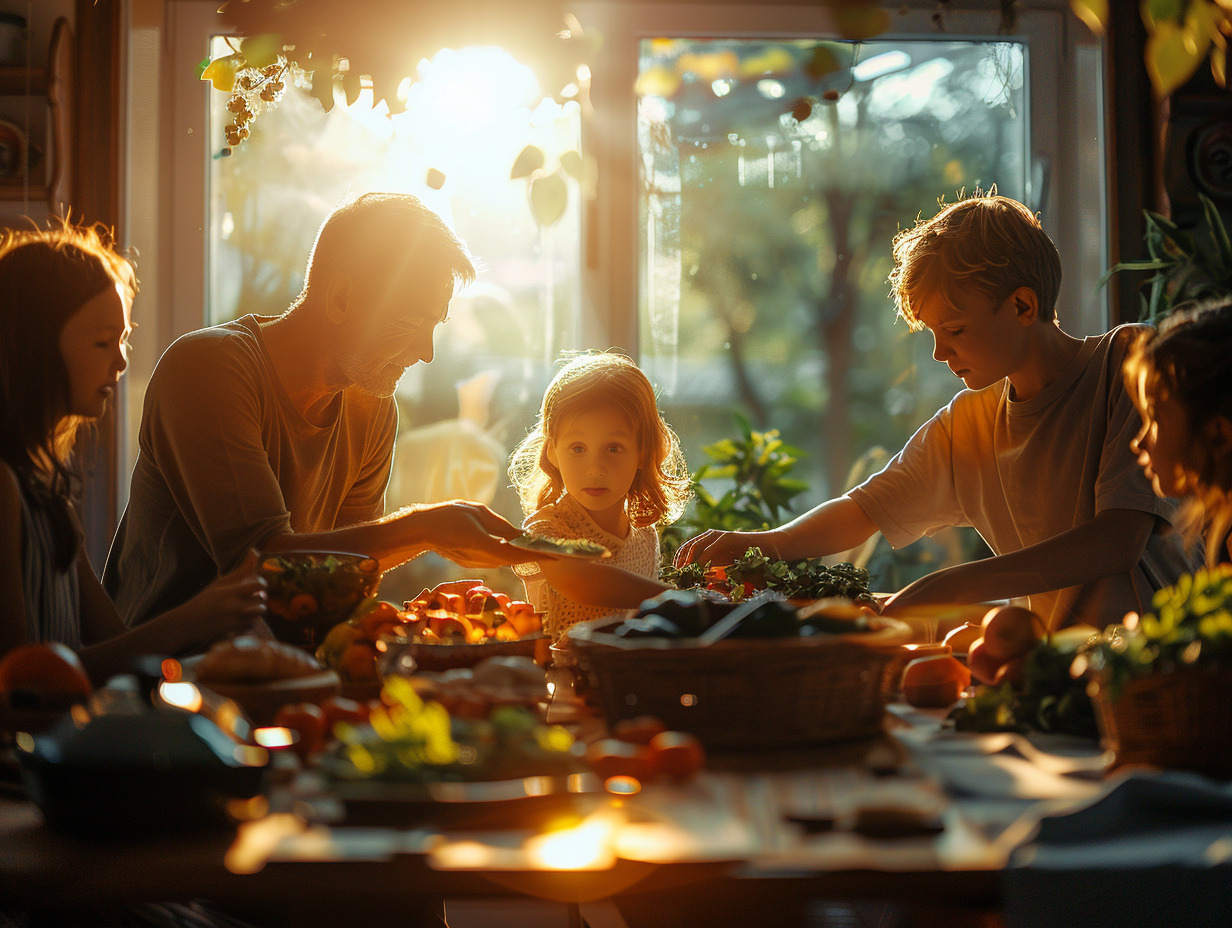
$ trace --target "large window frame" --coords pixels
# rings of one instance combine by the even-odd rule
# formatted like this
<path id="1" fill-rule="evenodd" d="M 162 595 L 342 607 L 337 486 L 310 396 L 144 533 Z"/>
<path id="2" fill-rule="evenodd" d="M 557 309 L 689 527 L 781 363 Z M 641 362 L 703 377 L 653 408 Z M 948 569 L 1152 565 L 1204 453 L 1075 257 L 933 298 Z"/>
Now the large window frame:
<path id="1" fill-rule="evenodd" d="M 129 392 L 134 395 L 159 355 L 176 337 L 205 324 L 208 162 L 217 146 L 208 134 L 209 85 L 196 79 L 196 68 L 215 23 L 216 0 L 129 0 L 129 124 L 126 222 L 130 241 L 143 256 L 139 343 L 140 361 L 130 369 Z M 581 278 L 577 347 L 618 347 L 636 351 L 639 319 L 638 166 L 635 87 L 639 42 L 650 37 L 810 38 L 836 35 L 829 8 L 816 4 L 661 3 L 610 1 L 577 4 L 579 21 L 603 34 L 602 55 L 591 63 L 593 109 L 582 122 L 583 148 L 597 160 L 599 178 L 594 199 L 586 202 L 582 219 Z M 1034 204 L 1061 252 L 1064 275 L 1060 300 L 1063 327 L 1077 336 L 1104 331 L 1109 324 L 1108 293 L 1095 285 L 1109 264 L 1106 129 L 1103 86 L 1104 52 L 1100 42 L 1073 16 L 1066 0 L 1038 0 L 1019 12 L 1013 35 L 998 35 L 999 11 L 952 0 L 944 16 L 944 37 L 1025 40 L 1031 59 L 1029 91 L 1032 162 L 1048 166 L 1041 198 Z M 878 40 L 936 35 L 935 2 L 886 3 L 893 26 Z M 140 403 L 130 401 L 121 426 L 132 436 L 139 421 Z M 121 507 L 127 492 L 129 460 L 120 462 Z M 1095 139 L 1070 130 L 1071 126 L 1092 127 Z M 120 450 L 133 445 L 121 435 Z M 1089 93 L 1068 92 L 1082 85 Z"/>

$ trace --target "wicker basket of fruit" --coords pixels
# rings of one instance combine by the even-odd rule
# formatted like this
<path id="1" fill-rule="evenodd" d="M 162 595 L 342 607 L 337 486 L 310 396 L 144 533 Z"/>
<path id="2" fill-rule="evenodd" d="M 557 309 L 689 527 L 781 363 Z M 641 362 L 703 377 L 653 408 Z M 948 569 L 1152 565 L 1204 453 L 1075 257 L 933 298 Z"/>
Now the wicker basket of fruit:
<path id="1" fill-rule="evenodd" d="M 823 601 L 803 609 L 764 594 L 737 604 L 716 602 L 692 591 L 672 591 L 645 603 L 632 619 L 595 620 L 574 626 L 567 635 L 586 680 L 610 726 L 629 718 L 652 714 L 672 729 L 693 733 L 710 749 L 772 749 L 868 738 L 881 734 L 886 704 L 885 667 L 911 633 L 905 623 L 869 614 L 846 600 Z"/>
<path id="2" fill-rule="evenodd" d="M 1148 766 L 1195 771 L 1220 779 L 1232 779 L 1232 642 L 1232 566 L 1224 565 L 1210 570 L 1201 570 L 1154 594 L 1151 612 L 1140 617 L 1131 613 L 1122 625 L 1110 627 L 1085 650 L 1097 717 L 1104 745 L 1115 754 L 1115 766 Z"/>

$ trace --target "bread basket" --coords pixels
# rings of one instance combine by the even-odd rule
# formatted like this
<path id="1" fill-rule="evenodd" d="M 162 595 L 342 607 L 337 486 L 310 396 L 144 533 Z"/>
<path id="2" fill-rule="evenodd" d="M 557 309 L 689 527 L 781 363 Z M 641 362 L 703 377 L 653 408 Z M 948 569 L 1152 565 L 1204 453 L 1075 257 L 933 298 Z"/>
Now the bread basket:
<path id="1" fill-rule="evenodd" d="M 609 726 L 623 719 L 646 714 L 659 717 L 669 728 L 695 733 L 709 749 L 770 749 L 822 744 L 873 737 L 881 733 L 888 696 L 886 666 L 912 634 L 909 626 L 892 618 L 874 617 L 868 632 L 804 637 L 720 640 L 706 646 L 695 638 L 621 638 L 610 631 L 620 620 L 609 618 L 580 623 L 569 630 L 568 638 L 588 690 L 593 693 Z"/>

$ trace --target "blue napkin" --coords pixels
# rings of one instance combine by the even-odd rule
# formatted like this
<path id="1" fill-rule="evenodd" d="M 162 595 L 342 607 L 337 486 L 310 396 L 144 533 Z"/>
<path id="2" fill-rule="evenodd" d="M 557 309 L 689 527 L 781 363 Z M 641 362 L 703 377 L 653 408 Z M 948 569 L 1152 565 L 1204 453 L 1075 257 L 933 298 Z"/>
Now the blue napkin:
<path id="1" fill-rule="evenodd" d="M 1200 775 L 1177 771 L 1136 770 L 1114 776 L 1095 800 L 1060 812 L 1041 815 L 1030 837 L 1013 851 L 1004 875 L 1005 923 L 1011 928 L 1168 926 L 1232 926 L 1232 784 L 1214 781 Z"/>

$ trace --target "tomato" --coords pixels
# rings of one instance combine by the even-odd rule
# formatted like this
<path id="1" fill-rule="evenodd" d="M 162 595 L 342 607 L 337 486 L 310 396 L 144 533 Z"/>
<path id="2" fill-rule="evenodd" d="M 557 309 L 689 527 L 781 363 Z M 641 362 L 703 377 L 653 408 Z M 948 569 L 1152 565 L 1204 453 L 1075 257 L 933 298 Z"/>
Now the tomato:
<path id="1" fill-rule="evenodd" d="M 66 645 L 56 642 L 42 642 L 18 646 L 7 653 L 0 662 L 0 691 L 9 695 L 10 703 L 20 705 L 25 703 L 59 705 L 85 700 L 93 692 L 91 681 L 79 656 Z"/>
<path id="2" fill-rule="evenodd" d="M 658 772 L 677 780 L 689 779 L 702 769 L 705 763 L 705 751 L 699 739 L 692 734 L 675 731 L 661 731 L 649 741 L 649 747 L 654 757 L 655 765 Z"/>
<path id="3" fill-rule="evenodd" d="M 313 703 L 304 702 L 284 705 L 278 709 L 273 721 L 275 726 L 287 728 L 297 733 L 298 739 L 294 746 L 294 750 L 301 758 L 306 759 L 322 750 L 327 742 L 329 727 L 325 713 L 321 707 Z"/>
<path id="4" fill-rule="evenodd" d="M 298 593 L 288 601 L 286 608 L 286 617 L 293 620 L 305 618 L 317 612 L 318 608 L 317 600 L 310 593 Z"/>
<path id="5" fill-rule="evenodd" d="M 963 691 L 970 685 L 971 673 L 961 662 L 951 656 L 935 655 L 915 659 L 909 662 L 903 673 L 902 688 L 904 697 L 910 705 L 923 708 L 947 708 L 960 699 Z"/>
<path id="6" fill-rule="evenodd" d="M 653 716 L 646 715 L 622 720 L 616 723 L 612 730 L 612 736 L 620 740 L 638 744 L 649 744 L 654 737 L 660 733 L 666 731 L 666 726 L 661 720 Z"/>
<path id="7" fill-rule="evenodd" d="M 357 640 L 351 643 L 342 654 L 337 669 L 341 676 L 348 681 L 357 682 L 369 682 L 378 680 L 377 664 L 377 653 L 375 648 L 369 641 Z"/>
<path id="8" fill-rule="evenodd" d="M 975 679 L 987 684 L 994 684 L 997 672 L 1003 663 L 994 657 L 987 651 L 984 639 L 980 638 L 973 642 L 969 648 L 967 656 L 967 665 Z"/>
<path id="9" fill-rule="evenodd" d="M 1021 606 L 1006 605 L 990 609 L 983 619 L 983 638 L 989 654 L 1003 663 L 1024 656 L 1036 646 L 1043 630 L 1042 621 L 1036 614 Z"/>
<path id="10" fill-rule="evenodd" d="M 335 724 L 342 722 L 353 725 L 362 725 L 368 721 L 370 710 L 369 705 L 343 696 L 332 696 L 323 701 L 320 706 L 326 718 L 330 732 Z"/>
<path id="11" fill-rule="evenodd" d="M 656 773 L 655 756 L 648 746 L 638 745 L 614 738 L 608 738 L 593 742 L 586 751 L 586 760 L 593 771 L 603 780 L 618 776 L 630 777 L 644 783 L 651 781 Z"/>

